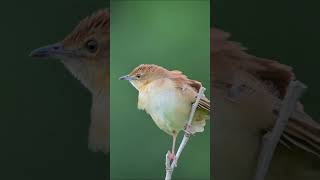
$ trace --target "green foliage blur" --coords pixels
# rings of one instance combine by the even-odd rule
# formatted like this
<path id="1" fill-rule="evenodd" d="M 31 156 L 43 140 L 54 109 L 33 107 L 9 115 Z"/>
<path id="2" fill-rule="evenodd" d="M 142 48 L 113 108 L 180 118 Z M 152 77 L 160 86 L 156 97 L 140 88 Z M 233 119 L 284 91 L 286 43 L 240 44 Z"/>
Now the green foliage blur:
<path id="1" fill-rule="evenodd" d="M 141 64 L 157 64 L 171 70 L 180 70 L 190 78 L 201 81 L 206 88 L 206 95 L 210 98 L 210 81 L 209 25 L 209 1 L 116 1 L 111 3 L 111 57 L 110 80 L 111 88 L 110 117 L 111 137 L 110 171 L 112 180 L 137 179 L 164 179 L 165 173 L 165 154 L 171 147 L 172 137 L 166 134 L 157 127 L 149 115 L 137 109 L 138 92 L 132 85 L 125 81 L 118 81 L 119 76 L 128 74 L 132 69 Z M 208 122 L 204 133 L 199 133 L 192 137 L 182 155 L 178 166 L 173 175 L 173 179 L 210 179 L 210 123 Z M 182 140 L 180 135 L 178 143 Z"/>

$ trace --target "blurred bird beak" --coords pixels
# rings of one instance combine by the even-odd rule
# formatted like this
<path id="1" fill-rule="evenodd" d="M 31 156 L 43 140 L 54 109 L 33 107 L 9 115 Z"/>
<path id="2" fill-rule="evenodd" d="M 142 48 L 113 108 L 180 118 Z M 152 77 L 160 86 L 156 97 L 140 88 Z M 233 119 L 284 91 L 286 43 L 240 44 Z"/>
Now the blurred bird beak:
<path id="1" fill-rule="evenodd" d="M 126 75 L 121 77 L 120 76 L 119 80 L 126 80 L 131 81 L 129 80 L 134 80 L 134 78 L 128 75 Z"/>
<path id="2" fill-rule="evenodd" d="M 65 53 L 62 45 L 61 43 L 57 43 L 55 44 L 50 45 L 42 47 L 41 47 L 32 51 L 29 56 L 39 58 L 47 58 L 58 57 Z"/>

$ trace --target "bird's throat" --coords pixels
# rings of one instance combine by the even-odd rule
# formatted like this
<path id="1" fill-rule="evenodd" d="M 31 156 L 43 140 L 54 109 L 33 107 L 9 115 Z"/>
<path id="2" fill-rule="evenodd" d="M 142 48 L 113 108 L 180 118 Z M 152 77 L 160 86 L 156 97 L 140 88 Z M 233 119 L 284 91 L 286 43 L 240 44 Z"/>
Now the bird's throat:
<path id="1" fill-rule="evenodd" d="M 78 60 L 74 60 L 70 59 L 71 60 L 62 60 L 62 62 L 66 67 L 74 76 L 77 79 L 93 94 L 97 94 L 99 93 L 106 94 L 108 85 L 108 80 L 107 67 L 104 63 L 98 64 L 91 64 L 86 62 L 82 62 Z"/>

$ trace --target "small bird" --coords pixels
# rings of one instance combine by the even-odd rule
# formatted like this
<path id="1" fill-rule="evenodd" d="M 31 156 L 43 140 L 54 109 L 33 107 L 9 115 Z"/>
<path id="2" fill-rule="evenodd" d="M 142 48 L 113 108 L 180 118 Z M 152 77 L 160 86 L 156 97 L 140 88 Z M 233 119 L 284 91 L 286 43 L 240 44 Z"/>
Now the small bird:
<path id="1" fill-rule="evenodd" d="M 214 28 L 211 31 L 211 80 L 213 103 L 215 108 L 212 134 L 213 150 L 212 158 L 213 178 L 217 180 L 248 180 L 253 178 L 258 163 L 257 160 L 261 149 L 262 137 L 273 128 L 290 81 L 296 79 L 291 67 L 274 61 L 256 57 L 245 52 L 246 49 L 238 43 L 229 40 L 230 34 L 218 29 Z M 298 179 L 320 179 L 320 171 L 313 171 L 317 163 L 319 168 L 320 160 L 316 158 L 320 156 L 320 124 L 305 113 L 303 109 L 303 105 L 299 102 L 296 109 L 292 114 L 281 138 L 281 146 L 278 146 L 269 171 L 267 179 L 271 180 L 289 179 L 293 180 Z"/>
<path id="2" fill-rule="evenodd" d="M 186 126 L 192 105 L 195 101 L 199 90 L 202 86 L 200 82 L 188 79 L 182 72 L 174 70 L 173 72 L 157 65 L 149 64 L 142 64 L 134 69 L 132 72 L 127 75 L 120 77 L 120 80 L 127 80 L 139 91 L 138 100 L 138 109 L 145 110 L 150 115 L 157 126 L 166 133 L 172 136 L 173 138 L 172 148 L 169 157 L 172 161 L 174 159 L 176 138 L 179 132 Z M 191 126 L 187 130 L 191 133 L 202 132 L 204 131 L 205 121 L 209 119 L 210 107 L 210 101 L 204 96 L 201 98 Z"/>
<path id="3" fill-rule="evenodd" d="M 109 152 L 108 128 L 109 94 L 109 45 L 110 41 L 109 36 L 109 10 L 103 9 L 84 19 L 79 23 L 73 31 L 60 42 L 54 44 L 39 48 L 31 52 L 30 56 L 40 58 L 59 58 L 64 65 L 92 94 L 91 124 L 89 131 L 89 148 L 94 151 L 101 151 L 105 153 Z"/>

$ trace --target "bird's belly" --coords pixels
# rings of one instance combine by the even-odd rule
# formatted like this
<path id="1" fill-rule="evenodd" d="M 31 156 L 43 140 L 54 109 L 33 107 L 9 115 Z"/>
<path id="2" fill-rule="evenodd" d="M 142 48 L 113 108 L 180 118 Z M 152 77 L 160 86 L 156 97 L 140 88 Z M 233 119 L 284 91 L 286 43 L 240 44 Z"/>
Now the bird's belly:
<path id="1" fill-rule="evenodd" d="M 167 133 L 171 135 L 175 132 L 178 132 L 183 129 L 188 119 L 188 117 L 191 107 L 190 103 L 186 102 L 185 98 L 184 98 L 173 90 L 168 90 L 166 91 L 160 91 L 149 93 L 145 98 L 141 98 L 146 100 L 144 104 L 145 104 L 144 108 L 151 116 L 154 121 L 158 127 Z"/>

